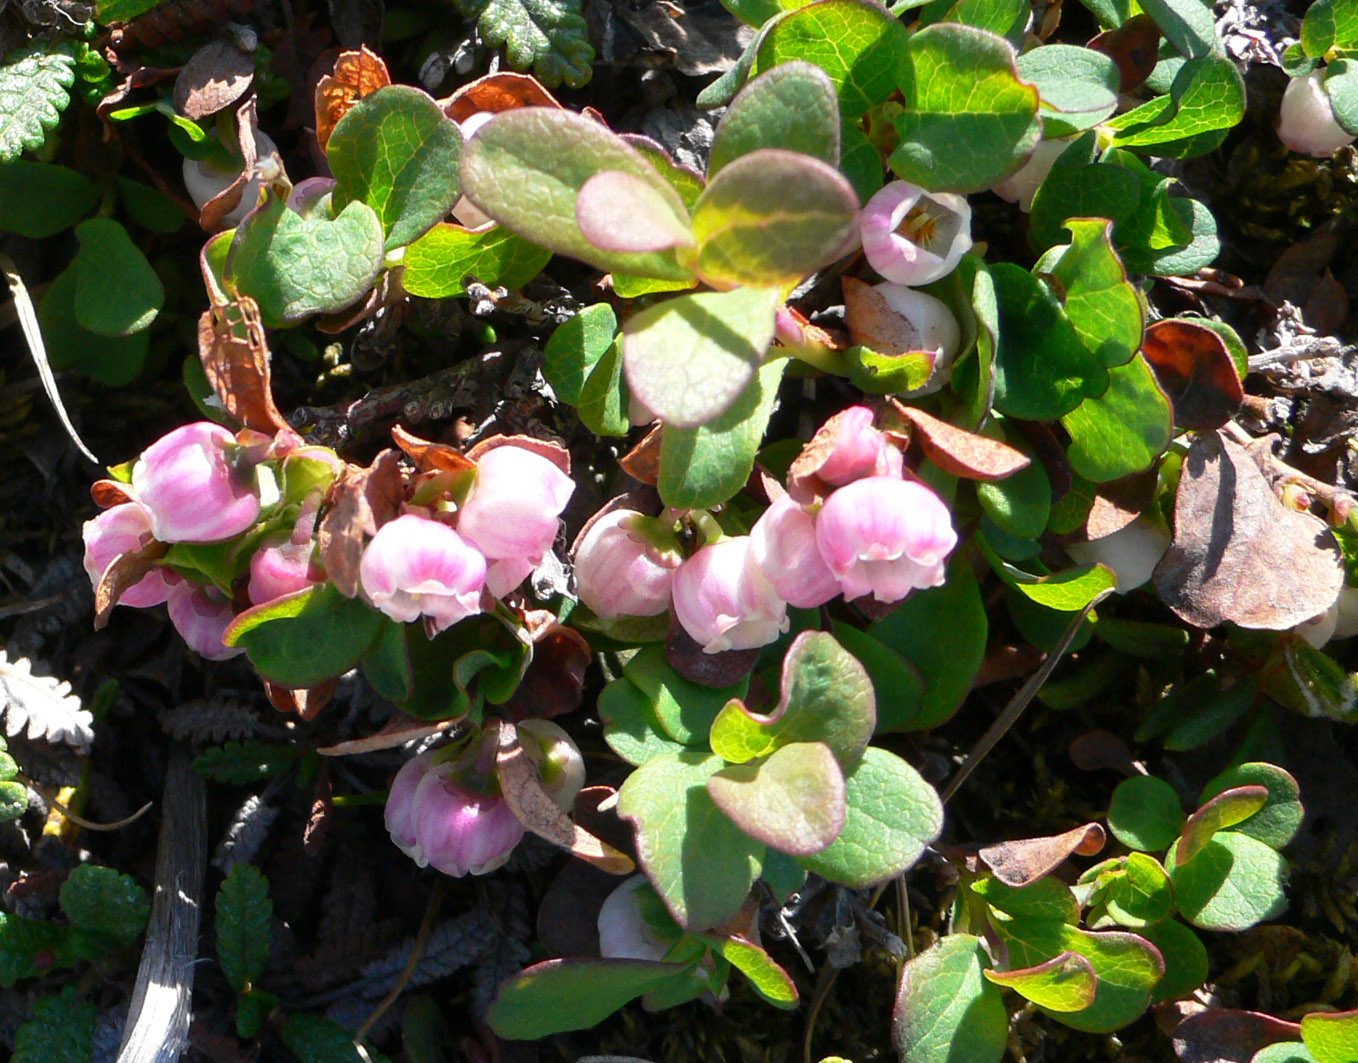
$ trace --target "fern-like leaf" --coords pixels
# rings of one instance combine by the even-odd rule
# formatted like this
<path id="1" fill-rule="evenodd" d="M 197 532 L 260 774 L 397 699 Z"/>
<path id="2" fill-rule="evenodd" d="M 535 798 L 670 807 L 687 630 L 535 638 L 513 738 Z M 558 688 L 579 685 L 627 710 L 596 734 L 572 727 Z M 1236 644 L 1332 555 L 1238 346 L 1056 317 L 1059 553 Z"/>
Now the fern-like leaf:
<path id="1" fill-rule="evenodd" d="M 84 864 L 74 869 L 61 888 L 59 898 L 60 906 L 74 926 L 112 939 L 120 944 L 128 944 L 141 934 L 149 917 L 150 903 L 144 890 L 130 877 L 112 868 L 91 864 Z"/>
<path id="2" fill-rule="evenodd" d="M 477 18 L 479 35 L 492 47 L 505 46 L 508 62 L 514 69 L 522 71 L 532 67 L 538 79 L 549 87 L 564 83 L 577 88 L 589 82 L 594 51 L 588 40 L 587 24 L 581 13 L 581 0 L 456 0 L 465 16 Z"/>
<path id="3" fill-rule="evenodd" d="M 247 785 L 259 782 L 288 769 L 296 760 L 299 754 L 296 748 L 280 743 L 271 743 L 251 739 L 243 742 L 231 742 L 207 749 L 193 761 L 193 767 L 199 774 L 215 781 L 236 785 Z"/>
<path id="4" fill-rule="evenodd" d="M 88 752 L 94 737 L 92 727 L 93 717 L 90 711 L 82 709 L 80 698 L 72 694 L 69 682 L 57 680 L 53 677 L 34 675 L 28 660 L 22 658 L 11 662 L 4 651 L 0 649 L 0 711 L 5 714 L 5 732 L 12 737 L 26 728 L 28 740 L 44 738 L 53 743 L 62 742 L 73 747 L 80 753 Z M 3 120 L 0 116 L 0 138 L 4 137 Z"/>
<path id="5" fill-rule="evenodd" d="M 0 163 L 8 163 L 18 158 L 24 150 L 39 149 L 45 141 L 47 132 L 55 127 L 70 100 L 70 87 L 74 84 L 77 58 L 75 43 L 68 41 L 36 40 L 6 57 L 0 68 Z"/>
<path id="6" fill-rule="evenodd" d="M 263 972 L 269 952 L 273 906 L 268 894 L 268 881 L 259 870 L 248 864 L 237 864 L 226 878 L 217 896 L 216 905 L 217 952 L 222 971 L 229 983 L 239 992 L 244 992 Z"/>
<path id="7" fill-rule="evenodd" d="M 34 1004 L 33 1017 L 16 1031 L 12 1063 L 91 1063 L 95 1027 L 98 1017 L 98 1009 L 91 1002 L 79 1000 L 75 986 L 67 986 L 60 993 L 44 997 Z"/>

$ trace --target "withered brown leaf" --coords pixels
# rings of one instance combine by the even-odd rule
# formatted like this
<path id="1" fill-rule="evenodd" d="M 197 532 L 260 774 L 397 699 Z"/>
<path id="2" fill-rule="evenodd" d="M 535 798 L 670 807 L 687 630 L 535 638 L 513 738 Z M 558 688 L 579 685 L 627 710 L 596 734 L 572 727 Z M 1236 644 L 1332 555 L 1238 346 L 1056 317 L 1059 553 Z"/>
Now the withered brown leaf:
<path id="1" fill-rule="evenodd" d="M 1019 888 L 1028 885 L 1052 871 L 1072 855 L 1093 855 L 1101 851 L 1106 840 L 1104 829 L 1097 822 L 1089 822 L 1058 835 L 1008 841 L 981 848 L 977 854 L 1001 882 L 1012 887 Z"/>
<path id="2" fill-rule="evenodd" d="M 208 43 L 198 50 L 180 70 L 173 87 L 173 102 L 181 114 L 196 121 L 214 114 L 235 103 L 249 88 L 254 78 L 254 58 L 233 40 L 219 39 Z"/>
<path id="3" fill-rule="evenodd" d="M 364 45 L 357 51 L 343 52 L 337 57 L 332 74 L 323 76 L 318 81 L 315 92 L 316 134 L 319 147 L 323 151 L 335 126 L 347 111 L 360 99 L 391 83 L 389 72 L 383 60 Z"/>
<path id="4" fill-rule="evenodd" d="M 893 399 L 890 403 L 893 410 L 910 425 L 912 441 L 917 438 L 926 456 L 942 469 L 952 475 L 972 480 L 993 481 L 1003 479 L 1028 466 L 1032 461 L 1027 455 L 1003 442 L 961 428 Z"/>
<path id="5" fill-rule="evenodd" d="M 1175 424 L 1185 428 L 1207 430 L 1220 427 L 1238 411 L 1243 400 L 1243 386 L 1222 337 L 1211 329 L 1187 319 L 1168 319 L 1156 322 L 1147 329 L 1141 351 L 1172 404 Z"/>
<path id="6" fill-rule="evenodd" d="M 247 295 L 238 300 L 205 311 L 200 318 L 198 329 L 199 354 L 207 378 L 226 411 L 244 426 L 271 435 L 290 426 L 274 404 L 271 389 L 270 356 L 265 333 L 256 302 Z"/>

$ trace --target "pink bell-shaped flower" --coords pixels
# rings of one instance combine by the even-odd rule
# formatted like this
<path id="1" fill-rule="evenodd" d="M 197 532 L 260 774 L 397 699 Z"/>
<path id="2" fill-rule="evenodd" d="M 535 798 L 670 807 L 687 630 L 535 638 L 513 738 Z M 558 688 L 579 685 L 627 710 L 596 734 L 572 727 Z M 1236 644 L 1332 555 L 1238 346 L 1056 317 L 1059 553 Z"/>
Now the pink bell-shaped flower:
<path id="1" fill-rule="evenodd" d="M 260 547 L 251 558 L 249 583 L 247 593 L 252 604 L 258 605 L 306 588 L 318 581 L 313 577 L 311 563 L 315 550 L 315 543 L 310 538 L 298 544 L 290 538 L 281 539 L 273 538 Z"/>
<path id="2" fill-rule="evenodd" d="M 228 429 L 210 422 L 195 422 L 170 432 L 148 448 L 132 467 L 132 493 L 146 509 L 154 537 L 163 542 L 215 542 L 231 538 L 252 527 L 259 515 L 261 504 L 254 468 L 241 468 L 233 458 L 235 438 Z"/>
<path id="3" fill-rule="evenodd" d="M 507 444 L 490 449 L 478 459 L 476 480 L 467 499 L 458 511 L 457 526 L 458 532 L 491 560 L 510 559 L 528 560 L 535 567 L 555 539 L 559 515 L 565 507 L 574 489 L 574 482 L 551 460 L 524 447 Z"/>
<path id="4" fill-rule="evenodd" d="M 85 546 L 84 566 L 93 587 L 97 587 L 108 567 L 117 556 L 138 549 L 152 538 L 150 522 L 145 510 L 138 503 L 123 503 L 105 510 L 82 526 Z M 118 604 L 141 608 L 154 606 L 166 602 L 180 577 L 167 568 L 156 567 L 121 595 Z"/>
<path id="5" fill-rule="evenodd" d="M 789 496 L 784 495 L 773 503 L 755 523 L 750 533 L 750 549 L 753 560 L 780 598 L 797 608 L 814 608 L 829 601 L 840 593 L 839 581 L 820 555 L 813 518 Z"/>
<path id="6" fill-rule="evenodd" d="M 596 518 L 583 533 L 575 548 L 574 567 L 578 594 L 581 601 L 599 617 L 611 619 L 623 616 L 655 616 L 669 609 L 674 574 L 683 559 L 676 549 L 666 549 L 646 538 L 645 525 L 650 519 L 632 510 L 617 509 Z"/>
<path id="7" fill-rule="evenodd" d="M 688 635 L 708 653 L 757 648 L 775 641 L 790 626 L 786 614 L 787 604 L 761 572 L 751 555 L 749 535 L 723 539 L 703 547 L 680 566 L 673 580 L 673 604 L 676 617 Z"/>
<path id="8" fill-rule="evenodd" d="M 900 451 L 888 442 L 885 434 L 873 427 L 874 413 L 866 407 L 856 406 L 842 411 L 828 422 L 822 430 L 833 430 L 832 450 L 816 471 L 817 476 L 827 484 L 838 486 L 867 476 L 878 475 L 899 475 L 902 467 L 902 457 Z"/>
<path id="9" fill-rule="evenodd" d="M 1278 134 L 1283 143 L 1292 151 L 1317 157 L 1327 157 L 1355 140 L 1355 136 L 1342 128 L 1335 118 L 1332 104 L 1324 87 L 1326 72 L 1322 69 L 1291 80 L 1284 92 L 1279 111 Z"/>
<path id="10" fill-rule="evenodd" d="M 862 247 L 870 265 L 886 280 L 910 286 L 923 285 L 942 278 L 952 271 L 972 244 L 970 233 L 971 209 L 964 197 L 950 193 L 927 193 L 918 186 L 899 180 L 888 184 L 871 197 L 863 210 L 860 222 Z"/>
<path id="11" fill-rule="evenodd" d="M 424 773 L 410 800 L 410 823 L 413 828 L 414 844 L 403 848 L 419 866 L 430 866 L 453 877 L 488 873 L 504 865 L 526 831 L 500 793 L 495 776 L 474 770 L 465 757 L 456 762 L 432 763 Z"/>
<path id="12" fill-rule="evenodd" d="M 876 475 L 843 486 L 829 496 L 816 518 L 816 534 L 821 556 L 839 580 L 846 600 L 871 594 L 877 601 L 888 603 L 901 600 L 914 589 L 940 586 L 945 580 L 945 558 L 958 541 L 947 508 L 933 491 L 920 482 Z"/>
<path id="13" fill-rule="evenodd" d="M 396 621 L 411 622 L 423 615 L 430 618 L 436 631 L 442 631 L 458 621 L 480 611 L 480 595 L 486 581 L 486 563 L 482 555 L 451 528 L 439 522 L 408 513 L 382 526 L 366 547 L 358 567 L 361 588 L 375 607 Z"/>
<path id="14" fill-rule="evenodd" d="M 167 602 L 168 612 L 173 626 L 191 649 L 208 660 L 225 660 L 244 653 L 244 648 L 225 646 L 222 636 L 234 618 L 232 607 L 216 590 L 201 587 L 188 581 L 181 581 L 172 590 Z"/>
<path id="15" fill-rule="evenodd" d="M 397 773 L 389 790 L 384 813 L 385 825 L 393 841 L 403 852 L 413 857 L 416 844 L 414 809 L 414 798 L 420 784 L 432 766 L 434 753 L 427 751 L 421 755 L 406 762 Z"/>

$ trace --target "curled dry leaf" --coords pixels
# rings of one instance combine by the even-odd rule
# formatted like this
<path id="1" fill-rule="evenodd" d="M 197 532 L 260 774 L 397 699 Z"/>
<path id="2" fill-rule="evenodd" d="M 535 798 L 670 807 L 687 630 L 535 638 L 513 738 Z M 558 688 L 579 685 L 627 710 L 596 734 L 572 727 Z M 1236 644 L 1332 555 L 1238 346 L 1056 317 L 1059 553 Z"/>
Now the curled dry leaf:
<path id="1" fill-rule="evenodd" d="M 847 409 L 834 415 L 824 422 L 790 465 L 787 475 L 787 493 L 798 503 L 807 504 L 817 501 L 830 493 L 833 487 L 820 478 L 819 472 L 835 451 L 844 420 L 850 414 Z"/>
<path id="2" fill-rule="evenodd" d="M 927 457 L 949 474 L 972 480 L 993 481 L 1003 479 L 1028 466 L 1032 462 L 1029 457 L 1008 444 L 960 428 L 913 407 L 907 406 L 893 399 L 890 406 L 910 427 L 912 441 L 918 439 L 921 447 Z"/>
<path id="3" fill-rule="evenodd" d="M 1121 93 L 1130 93 L 1143 84 L 1150 75 L 1159 59 L 1158 50 L 1161 34 L 1153 20 L 1147 14 L 1138 14 L 1117 28 L 1100 33 L 1090 40 L 1087 46 L 1111 57 L 1118 67 Z"/>
<path id="4" fill-rule="evenodd" d="M 619 459 L 619 463 L 626 473 L 640 482 L 654 487 L 658 484 L 659 461 L 663 429 L 663 425 L 657 424 L 625 455 Z"/>
<path id="5" fill-rule="evenodd" d="M 218 39 L 201 47 L 181 69 L 176 78 L 173 90 L 173 102 L 181 114 L 196 121 L 214 114 L 235 103 L 249 88 L 254 76 L 254 57 L 233 40 Z"/>
<path id="6" fill-rule="evenodd" d="M 207 378 L 226 411 L 244 426 L 270 435 L 290 427 L 274 403 L 271 390 L 270 353 L 256 302 L 247 295 L 238 300 L 206 310 L 200 318 L 198 328 L 199 355 Z"/>
<path id="7" fill-rule="evenodd" d="M 454 446 L 425 440 L 405 430 L 398 425 L 394 425 L 391 430 L 393 440 L 421 472 L 461 472 L 474 468 L 476 464 Z"/>
<path id="8" fill-rule="evenodd" d="M 979 857 L 991 870 L 999 881 L 1011 887 L 1020 888 L 1028 885 L 1052 871 L 1072 855 L 1091 856 L 1102 850 L 1106 840 L 1105 831 L 1099 823 L 1091 822 L 1058 835 L 1009 841 L 981 848 L 978 852 Z"/>
<path id="9" fill-rule="evenodd" d="M 267 698 L 276 710 L 281 712 L 294 714 L 307 721 L 314 719 L 329 702 L 338 686 L 338 678 L 332 678 L 315 687 L 299 689 L 286 687 L 266 679 L 263 680 Z"/>
<path id="10" fill-rule="evenodd" d="M 1157 380 L 1172 403 L 1175 424 L 1185 428 L 1204 430 L 1215 429 L 1226 423 L 1238 410 L 1243 400 L 1243 386 L 1221 335 L 1211 329 L 1186 319 L 1169 319 L 1156 322 L 1147 329 L 1141 349 Z"/>
<path id="11" fill-rule="evenodd" d="M 90 491 L 92 499 L 100 508 L 105 509 L 134 500 L 128 485 L 114 480 L 102 479 L 92 483 Z"/>
<path id="12" fill-rule="evenodd" d="M 404 495 L 404 486 L 398 451 L 386 450 L 379 454 L 368 469 L 348 466 L 338 487 L 335 502 L 320 523 L 317 538 L 319 555 L 328 577 L 347 598 L 358 594 L 358 571 L 366 535 L 374 535 L 380 526 L 398 515 Z"/>
<path id="13" fill-rule="evenodd" d="M 928 357 L 931 365 L 937 351 L 921 351 L 918 345 L 919 333 L 902 314 L 893 309 L 885 297 L 872 286 L 856 278 L 847 275 L 841 278 L 845 303 L 845 319 L 852 341 L 887 357 L 898 357 L 910 354 Z"/>
<path id="14" fill-rule="evenodd" d="M 521 435 L 508 436 L 496 435 L 480 441 L 467 452 L 467 457 L 474 462 L 478 461 L 490 451 L 499 447 L 510 445 L 520 447 L 547 459 L 557 466 L 566 475 L 570 474 L 570 453 L 559 443 Z"/>
<path id="15" fill-rule="evenodd" d="M 1286 630 L 1327 610 L 1336 601 L 1345 577 L 1338 544 L 1328 527 L 1316 517 L 1283 506 L 1247 450 L 1217 432 L 1199 434 L 1185 458 L 1176 497 L 1174 539 L 1153 574 L 1154 586 L 1167 605 L 1185 622 L 1206 629 L 1229 620 L 1247 629 Z"/>
<path id="16" fill-rule="evenodd" d="M 399 712 L 377 732 L 363 738 L 347 740 L 334 745 L 318 748 L 317 753 L 323 756 L 347 756 L 395 748 L 426 737 L 464 727 L 466 721 L 454 719 L 433 722 L 417 719 Z"/>
<path id="17" fill-rule="evenodd" d="M 1263 1013 L 1219 1008 L 1209 1008 L 1186 1018 L 1173 1030 L 1172 1041 L 1175 1053 L 1181 1063 L 1248 1063 L 1262 1049 L 1276 1042 L 1301 1040 L 1301 1026 Z"/>
<path id="18" fill-rule="evenodd" d="M 319 147 L 324 150 L 334 127 L 348 110 L 360 99 L 391 83 L 389 72 L 383 60 L 364 45 L 357 51 L 343 52 L 337 57 L 332 74 L 323 76 L 318 81 L 315 92 L 316 134 Z"/>
<path id="19" fill-rule="evenodd" d="M 124 592 L 141 581 L 155 567 L 155 562 L 167 552 L 169 545 L 152 540 L 137 549 L 117 555 L 109 564 L 95 589 L 95 630 L 100 630 L 107 625 L 110 614 Z"/>
<path id="20" fill-rule="evenodd" d="M 501 72 L 484 76 L 460 87 L 449 96 L 437 102 L 449 119 L 459 123 L 478 113 L 499 113 L 529 106 L 559 108 L 563 106 L 535 78 L 524 73 Z"/>
<path id="21" fill-rule="evenodd" d="M 635 868 L 634 862 L 624 854 L 583 829 L 564 813 L 543 786 L 538 770 L 520 743 L 515 725 L 507 721 L 491 719 L 485 726 L 498 729 L 497 773 L 503 795 L 515 816 L 527 829 L 605 872 L 619 875 L 630 874 Z"/>
<path id="22" fill-rule="evenodd" d="M 214 232 L 222 226 L 223 219 L 239 205 L 244 191 L 251 179 L 258 159 L 258 150 L 255 137 L 258 127 L 255 97 L 253 93 L 236 112 L 236 124 L 239 150 L 242 158 L 242 169 L 232 183 L 203 205 L 199 214 L 199 224 L 205 231 Z"/>

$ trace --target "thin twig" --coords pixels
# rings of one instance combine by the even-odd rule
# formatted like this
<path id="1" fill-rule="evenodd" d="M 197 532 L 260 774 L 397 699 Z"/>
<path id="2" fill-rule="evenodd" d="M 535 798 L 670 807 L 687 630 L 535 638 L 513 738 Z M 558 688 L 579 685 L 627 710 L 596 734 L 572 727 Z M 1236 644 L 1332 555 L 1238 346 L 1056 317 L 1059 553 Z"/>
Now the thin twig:
<path id="1" fill-rule="evenodd" d="M 393 987 L 364 1022 L 355 1035 L 353 1041 L 356 1051 L 369 1063 L 371 1059 L 362 1043 L 368 1033 L 387 1010 L 394 1004 L 409 982 L 426 948 L 444 895 L 445 879 L 440 876 L 435 883 L 423 919 L 404 969 Z"/>
<path id="2" fill-rule="evenodd" d="M 54 808 L 65 818 L 85 829 L 93 831 L 114 831 L 134 823 L 147 813 L 153 806 L 154 802 L 148 802 L 133 814 L 112 823 L 98 823 L 85 819 L 61 802 L 53 791 L 20 772 L 16 772 L 14 776 L 15 780 L 36 791 L 48 804 Z"/>

